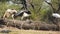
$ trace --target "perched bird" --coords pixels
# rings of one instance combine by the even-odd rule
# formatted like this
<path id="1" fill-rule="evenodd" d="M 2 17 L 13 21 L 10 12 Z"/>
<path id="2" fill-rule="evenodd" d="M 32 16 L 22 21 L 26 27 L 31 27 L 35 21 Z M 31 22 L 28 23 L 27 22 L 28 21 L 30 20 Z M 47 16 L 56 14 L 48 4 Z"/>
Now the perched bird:
<path id="1" fill-rule="evenodd" d="M 28 18 L 30 16 L 31 12 L 27 10 L 21 10 L 21 11 L 14 15 L 14 19 L 15 18 L 19 16 L 21 17 L 21 21 L 22 20 L 27 17 Z"/>
<path id="2" fill-rule="evenodd" d="M 53 13 L 52 16 L 56 18 L 60 18 L 60 14 L 57 13 Z"/>

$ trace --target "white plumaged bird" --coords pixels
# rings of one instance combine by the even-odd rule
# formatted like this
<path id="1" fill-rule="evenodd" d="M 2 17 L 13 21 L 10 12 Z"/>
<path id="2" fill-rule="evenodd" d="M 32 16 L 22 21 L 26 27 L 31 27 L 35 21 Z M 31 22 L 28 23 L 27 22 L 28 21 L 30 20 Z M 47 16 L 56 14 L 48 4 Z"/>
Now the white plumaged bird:
<path id="1" fill-rule="evenodd" d="M 60 14 L 56 13 L 53 13 L 52 16 L 58 18 L 60 18 Z"/>

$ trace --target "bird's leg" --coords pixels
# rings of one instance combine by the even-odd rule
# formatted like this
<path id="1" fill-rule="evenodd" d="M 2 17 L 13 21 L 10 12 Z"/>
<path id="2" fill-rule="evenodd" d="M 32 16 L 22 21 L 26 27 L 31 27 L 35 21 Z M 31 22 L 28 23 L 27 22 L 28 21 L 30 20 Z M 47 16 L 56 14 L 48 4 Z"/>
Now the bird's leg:
<path id="1" fill-rule="evenodd" d="M 13 22 L 15 24 L 14 13 L 12 16 Z M 15 26 L 16 28 L 16 25 Z"/>
<path id="2" fill-rule="evenodd" d="M 22 21 L 24 17 L 22 15 L 21 19 Z"/>
<path id="3" fill-rule="evenodd" d="M 14 24 L 15 22 L 13 17 L 13 19 Z"/>
<path id="4" fill-rule="evenodd" d="M 15 23 L 14 19 L 14 15 L 13 13 L 12 18 L 14 23 Z"/>

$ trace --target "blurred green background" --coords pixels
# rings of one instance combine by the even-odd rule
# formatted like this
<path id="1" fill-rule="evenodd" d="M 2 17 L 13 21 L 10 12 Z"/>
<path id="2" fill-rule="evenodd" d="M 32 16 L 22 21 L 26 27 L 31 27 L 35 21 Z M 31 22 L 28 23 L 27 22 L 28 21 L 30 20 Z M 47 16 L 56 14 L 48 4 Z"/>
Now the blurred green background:
<path id="1" fill-rule="evenodd" d="M 31 19 L 33 20 L 44 21 L 49 22 L 50 17 L 51 19 L 51 13 L 52 15 L 53 11 L 52 7 L 45 2 L 45 0 L 31 0 L 28 2 L 34 5 L 34 9 L 30 6 L 28 9 L 30 10 L 32 14 L 31 15 Z M 22 5 L 20 4 L 19 3 L 21 2 L 20 0 L 0 0 L 0 16 L 4 16 L 3 15 L 8 8 L 13 8 L 17 10 L 17 11 L 21 10 Z M 49 1 L 51 4 L 52 2 L 53 7 L 57 10 L 59 6 L 58 7 L 59 3 L 59 0 L 46 0 Z M 10 1 L 13 1 L 14 2 L 14 5 L 12 2 Z M 15 4 L 16 3 L 17 3 L 19 4 Z M 9 5 L 9 3 L 10 3 L 10 4 Z"/>

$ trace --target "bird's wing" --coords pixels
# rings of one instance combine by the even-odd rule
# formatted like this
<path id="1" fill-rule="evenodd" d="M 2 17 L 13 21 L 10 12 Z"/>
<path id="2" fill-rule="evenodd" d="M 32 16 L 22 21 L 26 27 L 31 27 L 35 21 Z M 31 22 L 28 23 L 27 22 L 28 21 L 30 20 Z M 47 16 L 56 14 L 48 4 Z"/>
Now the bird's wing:
<path id="1" fill-rule="evenodd" d="M 16 16 L 22 16 L 23 14 L 23 12 L 19 12 L 14 15 Z"/>

